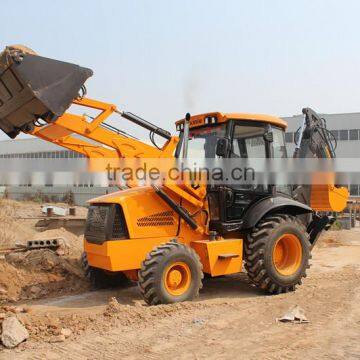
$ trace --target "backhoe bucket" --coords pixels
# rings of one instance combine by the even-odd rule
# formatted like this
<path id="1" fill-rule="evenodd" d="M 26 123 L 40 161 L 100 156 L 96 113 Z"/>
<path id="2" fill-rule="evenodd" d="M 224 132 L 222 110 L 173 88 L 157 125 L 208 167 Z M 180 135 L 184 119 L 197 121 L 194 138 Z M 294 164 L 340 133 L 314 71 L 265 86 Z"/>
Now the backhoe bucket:
<path id="1" fill-rule="evenodd" d="M 20 59 L 11 59 L 10 63 L 0 64 L 0 99 L 0 129 L 4 131 L 10 138 L 14 138 L 22 131 L 30 131 L 33 127 L 34 120 L 42 119 L 48 122 L 54 121 L 66 111 L 70 106 L 73 100 L 78 97 L 79 92 L 85 82 L 93 73 L 91 69 L 81 67 L 74 64 L 59 61 L 35 55 L 26 54 Z"/>

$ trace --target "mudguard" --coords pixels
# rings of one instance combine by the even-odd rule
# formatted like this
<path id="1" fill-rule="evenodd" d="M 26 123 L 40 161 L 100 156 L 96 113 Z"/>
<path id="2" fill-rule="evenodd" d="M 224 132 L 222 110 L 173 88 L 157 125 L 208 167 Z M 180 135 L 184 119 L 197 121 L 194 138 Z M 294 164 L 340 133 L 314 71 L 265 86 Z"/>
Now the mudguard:
<path id="1" fill-rule="evenodd" d="M 244 220 L 242 228 L 245 229 L 254 227 L 266 214 L 276 212 L 280 212 L 293 215 L 299 215 L 312 213 L 313 211 L 310 207 L 304 204 L 292 199 L 280 196 L 276 196 L 274 197 L 269 197 L 261 200 L 252 205 L 247 211 L 243 219 Z"/>

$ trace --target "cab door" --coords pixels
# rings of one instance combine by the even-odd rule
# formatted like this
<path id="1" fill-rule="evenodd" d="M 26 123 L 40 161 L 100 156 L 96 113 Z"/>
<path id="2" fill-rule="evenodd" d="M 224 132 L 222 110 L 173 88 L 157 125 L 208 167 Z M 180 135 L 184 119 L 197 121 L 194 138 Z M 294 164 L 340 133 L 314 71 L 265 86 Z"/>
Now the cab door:
<path id="1" fill-rule="evenodd" d="M 269 188 L 257 182 L 256 175 L 251 169 L 251 164 L 249 169 L 245 167 L 243 161 L 238 161 L 241 170 L 237 170 L 238 177 L 232 175 L 226 194 L 226 209 L 225 214 L 226 220 L 231 222 L 241 220 L 243 214 L 249 205 L 258 199 L 269 194 Z M 263 159 L 269 157 L 271 153 L 268 142 L 264 139 L 264 133 L 268 130 L 266 124 L 247 121 L 233 121 L 231 135 L 231 147 L 229 155 L 231 167 L 235 168 L 237 163 L 236 159 Z"/>

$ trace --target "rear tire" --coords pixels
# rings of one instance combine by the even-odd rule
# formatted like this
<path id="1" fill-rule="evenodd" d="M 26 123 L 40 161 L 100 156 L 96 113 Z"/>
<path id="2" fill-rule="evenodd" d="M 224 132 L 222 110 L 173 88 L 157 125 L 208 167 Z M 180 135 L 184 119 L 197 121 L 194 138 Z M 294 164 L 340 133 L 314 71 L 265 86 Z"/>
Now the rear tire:
<path id="1" fill-rule="evenodd" d="M 82 255 L 81 260 L 85 275 L 90 281 L 92 289 L 97 290 L 110 288 L 123 287 L 130 285 L 130 280 L 121 272 L 111 272 L 96 268 L 90 266 L 88 262 L 86 253 L 84 252 Z"/>
<path id="2" fill-rule="evenodd" d="M 304 225 L 294 216 L 279 214 L 267 216 L 259 222 L 245 241 L 245 253 L 246 269 L 251 280 L 256 286 L 271 294 L 278 294 L 295 290 L 296 285 L 301 284 L 302 278 L 306 277 L 306 270 L 310 267 L 309 260 L 311 258 L 309 236 Z"/>
<path id="3" fill-rule="evenodd" d="M 166 304 L 192 300 L 199 295 L 199 291 L 202 287 L 203 272 L 202 271 L 202 265 L 196 252 L 190 247 L 180 243 L 174 242 L 170 242 L 159 246 L 149 253 L 143 262 L 139 274 L 139 285 L 140 291 L 146 303 L 150 305 Z"/>

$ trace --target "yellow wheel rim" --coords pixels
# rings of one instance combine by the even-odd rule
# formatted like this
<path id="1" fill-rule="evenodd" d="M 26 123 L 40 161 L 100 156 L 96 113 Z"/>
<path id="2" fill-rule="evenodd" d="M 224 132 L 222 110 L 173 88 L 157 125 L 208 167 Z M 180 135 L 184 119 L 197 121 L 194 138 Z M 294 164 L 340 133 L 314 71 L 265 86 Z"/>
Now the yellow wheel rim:
<path id="1" fill-rule="evenodd" d="M 301 243 L 299 239 L 296 235 L 292 234 L 284 234 L 277 240 L 274 246 L 273 251 L 273 262 L 276 269 L 280 274 L 286 276 L 290 276 L 296 273 L 301 266 L 302 258 L 302 247 Z"/>
<path id="2" fill-rule="evenodd" d="M 175 296 L 179 296 L 185 293 L 189 289 L 191 282 L 191 272 L 189 267 L 186 263 L 182 262 L 177 262 L 170 265 L 166 270 L 164 274 L 164 282 L 165 288 L 169 294 Z"/>

